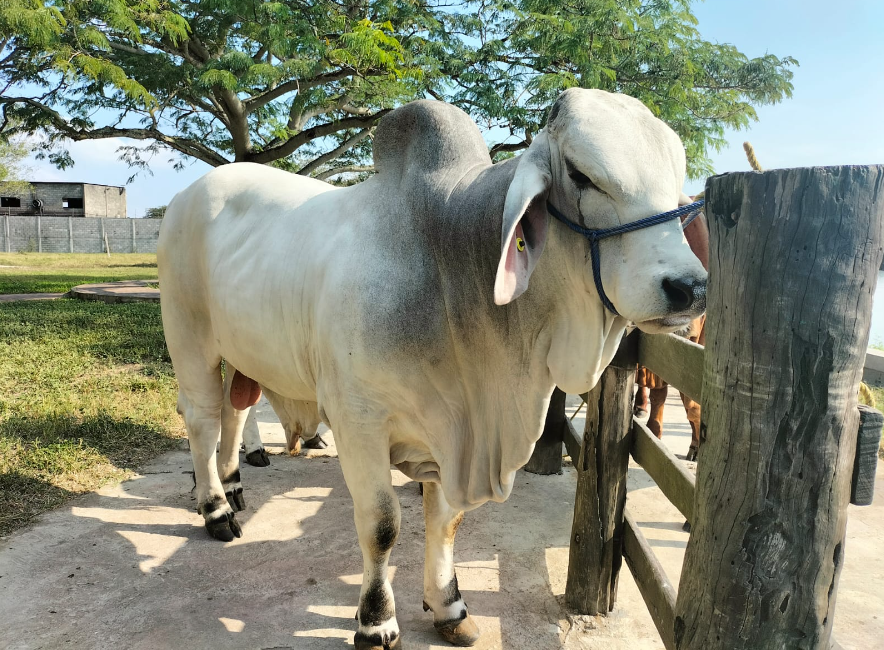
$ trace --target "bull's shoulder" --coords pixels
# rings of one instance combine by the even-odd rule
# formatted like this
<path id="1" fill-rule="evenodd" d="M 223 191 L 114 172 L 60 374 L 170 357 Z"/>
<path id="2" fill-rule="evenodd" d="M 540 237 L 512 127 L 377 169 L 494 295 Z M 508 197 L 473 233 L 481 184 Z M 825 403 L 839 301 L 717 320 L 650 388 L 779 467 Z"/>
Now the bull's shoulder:
<path id="1" fill-rule="evenodd" d="M 375 166 L 381 177 L 387 176 L 396 181 L 404 175 L 415 175 L 426 174 L 447 168 L 455 169 L 478 164 L 491 164 L 488 149 L 477 126 L 465 112 L 451 105 L 436 101 L 420 100 L 408 104 L 390 113 L 381 120 L 377 129 L 373 147 Z"/>

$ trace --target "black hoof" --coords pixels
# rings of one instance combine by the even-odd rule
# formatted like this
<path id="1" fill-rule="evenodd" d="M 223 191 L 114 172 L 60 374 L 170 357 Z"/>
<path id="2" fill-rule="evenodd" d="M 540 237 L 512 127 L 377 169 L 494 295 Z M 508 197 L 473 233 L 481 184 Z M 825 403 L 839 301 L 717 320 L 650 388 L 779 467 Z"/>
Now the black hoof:
<path id="1" fill-rule="evenodd" d="M 243 488 L 239 487 L 224 493 L 230 506 L 236 513 L 245 509 L 245 504 L 243 492 Z"/>
<path id="2" fill-rule="evenodd" d="M 691 446 L 688 451 L 686 457 L 687 461 L 693 462 L 697 460 L 698 452 L 698 448 Z"/>
<path id="3" fill-rule="evenodd" d="M 227 542 L 237 538 L 242 537 L 242 530 L 233 513 L 229 513 L 226 515 L 222 515 L 220 518 L 206 521 L 205 526 L 211 536 L 216 539 Z"/>
<path id="4" fill-rule="evenodd" d="M 685 521 L 682 527 L 682 531 L 690 533 L 691 531 L 691 525 L 689 521 Z"/>
<path id="5" fill-rule="evenodd" d="M 397 635 L 391 638 L 391 635 L 387 633 L 379 634 L 367 635 L 357 631 L 354 637 L 354 642 L 355 650 L 402 650 L 401 637 Z"/>
<path id="6" fill-rule="evenodd" d="M 258 467 L 266 467 L 270 465 L 270 461 L 269 456 L 263 447 L 261 447 L 247 454 L 245 459 L 248 464 Z"/>
<path id="7" fill-rule="evenodd" d="M 303 440 L 302 445 L 303 447 L 311 449 L 324 449 L 328 447 L 328 443 L 323 439 L 321 435 L 317 434 L 312 438 L 308 440 Z"/>

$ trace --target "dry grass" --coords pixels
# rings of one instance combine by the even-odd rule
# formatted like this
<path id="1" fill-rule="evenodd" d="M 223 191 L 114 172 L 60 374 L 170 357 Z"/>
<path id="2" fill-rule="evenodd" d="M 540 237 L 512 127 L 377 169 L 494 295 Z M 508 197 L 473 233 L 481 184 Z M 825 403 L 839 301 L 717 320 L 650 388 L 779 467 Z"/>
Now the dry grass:
<path id="1" fill-rule="evenodd" d="M 875 408 L 884 411 L 884 387 L 869 386 L 875 400 Z M 883 436 L 879 449 L 879 458 L 884 459 L 884 438 Z"/>
<path id="2" fill-rule="evenodd" d="M 63 293 L 80 284 L 132 279 L 152 279 L 157 277 L 156 254 L 114 254 L 109 257 L 105 254 L 8 253 L 0 254 L 0 294 L 31 293 Z"/>
<path id="3" fill-rule="evenodd" d="M 5 500 L 0 515 L 0 535 L 4 535 L 77 494 L 90 491 L 110 481 L 123 479 L 140 465 L 175 445 L 183 430 L 175 409 L 177 388 L 163 338 L 159 305 L 142 303 L 109 305 L 99 302 L 59 301 L 0 304 L 0 490 Z"/>

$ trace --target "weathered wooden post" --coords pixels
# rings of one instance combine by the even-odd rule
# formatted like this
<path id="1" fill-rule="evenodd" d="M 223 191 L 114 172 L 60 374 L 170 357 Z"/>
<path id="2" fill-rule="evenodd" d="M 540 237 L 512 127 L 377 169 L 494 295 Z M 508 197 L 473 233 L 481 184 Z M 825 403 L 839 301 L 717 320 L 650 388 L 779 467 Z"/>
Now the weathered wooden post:
<path id="1" fill-rule="evenodd" d="M 693 527 L 682 572 L 674 624 L 675 647 L 681 650 L 733 650 L 830 649 L 838 579 L 843 561 L 846 516 L 858 426 L 857 394 L 869 332 L 872 298 L 881 261 L 884 220 L 884 166 L 847 166 L 729 174 L 710 178 L 706 187 L 707 214 L 711 231 L 711 259 L 703 398 L 703 423 Z"/>
<path id="2" fill-rule="evenodd" d="M 578 472 L 566 591 L 566 605 L 582 614 L 605 615 L 614 608 L 619 573 L 622 563 L 622 538 L 632 415 L 633 393 L 637 356 L 635 337 L 628 337 L 594 389 L 587 396 L 586 424 L 579 458 L 573 459 Z"/>
<path id="3" fill-rule="evenodd" d="M 533 454 L 524 468 L 528 472 L 544 475 L 556 474 L 562 471 L 564 433 L 567 425 L 566 420 L 565 406 L 566 394 L 556 386 L 551 398 L 542 435 L 536 444 Z"/>

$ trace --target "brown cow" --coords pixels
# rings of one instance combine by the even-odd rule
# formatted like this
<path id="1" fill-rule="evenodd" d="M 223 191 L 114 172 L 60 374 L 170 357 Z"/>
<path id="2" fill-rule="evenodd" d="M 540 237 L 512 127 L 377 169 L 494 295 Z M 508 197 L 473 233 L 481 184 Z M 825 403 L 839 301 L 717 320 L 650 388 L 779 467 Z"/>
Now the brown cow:
<path id="1" fill-rule="evenodd" d="M 648 402 L 650 402 L 650 412 L 647 426 L 658 438 L 662 438 L 662 427 L 663 411 L 668 392 L 668 385 L 659 377 L 646 368 L 639 366 L 636 377 L 638 387 L 634 411 L 636 415 L 648 411 Z M 685 234 L 691 249 L 708 272 L 709 252 L 709 233 L 705 215 L 701 213 L 685 229 Z M 699 433 L 701 414 L 701 406 L 682 392 L 681 396 L 692 431 L 691 443 L 686 460 L 696 460 L 699 444 Z M 692 322 L 682 336 L 701 345 L 705 345 L 705 314 Z"/>

